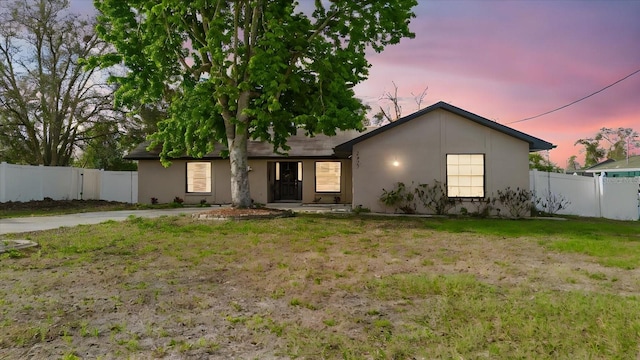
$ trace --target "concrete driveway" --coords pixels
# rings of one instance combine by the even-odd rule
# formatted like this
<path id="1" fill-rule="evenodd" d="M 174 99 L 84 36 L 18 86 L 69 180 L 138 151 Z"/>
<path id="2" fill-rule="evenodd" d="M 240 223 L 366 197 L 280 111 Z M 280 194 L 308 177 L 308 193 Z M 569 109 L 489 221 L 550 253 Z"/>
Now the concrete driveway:
<path id="1" fill-rule="evenodd" d="M 55 229 L 61 227 L 72 227 L 77 225 L 96 224 L 111 220 L 118 221 L 124 221 L 130 216 L 150 218 L 165 216 L 173 216 L 183 214 L 188 214 L 205 211 L 207 208 L 175 208 L 177 209 L 129 210 L 80 213 L 64 215 L 49 216 L 27 217 L 0 219 L 0 234 L 17 233 Z"/>
<path id="2" fill-rule="evenodd" d="M 197 207 L 193 208 L 185 207 L 186 208 L 166 209 L 130 210 L 80 213 L 64 215 L 27 217 L 0 219 L 0 234 L 19 233 L 55 229 L 61 227 L 71 227 L 79 225 L 96 224 L 112 220 L 115 221 L 124 221 L 130 216 L 150 218 L 165 216 L 176 216 L 182 214 L 189 214 L 206 211 L 214 208 L 205 208 Z M 350 211 L 351 206 L 347 205 L 322 204 L 312 205 L 293 203 L 271 203 L 266 206 L 272 208 L 293 210 L 294 212 L 309 213 L 342 212 L 346 212 Z"/>

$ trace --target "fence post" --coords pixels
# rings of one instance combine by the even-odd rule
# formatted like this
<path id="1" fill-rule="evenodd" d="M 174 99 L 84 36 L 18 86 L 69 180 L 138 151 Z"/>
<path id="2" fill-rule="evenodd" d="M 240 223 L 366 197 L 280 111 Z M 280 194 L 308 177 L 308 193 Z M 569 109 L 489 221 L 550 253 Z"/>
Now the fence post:
<path id="1" fill-rule="evenodd" d="M 531 192 L 535 193 L 537 192 L 536 181 L 537 175 L 537 171 L 538 170 L 534 169 L 530 171 L 530 191 L 533 191 Z"/>
<path id="2" fill-rule="evenodd" d="M 38 164 L 39 181 L 40 184 L 39 189 L 39 196 L 38 198 L 34 198 L 31 200 L 44 200 L 45 196 L 44 186 L 45 182 L 45 178 L 47 175 L 46 173 L 47 169 L 43 166 L 45 165 L 40 164 L 39 166 Z M 28 198 L 24 200 L 30 200 Z"/>
<path id="3" fill-rule="evenodd" d="M 604 175 L 602 174 L 599 175 L 595 174 L 594 179 L 594 184 L 596 193 L 597 205 L 597 214 L 598 218 L 603 216 L 603 211 L 602 211 L 604 192 L 603 186 L 604 180 L 603 182 Z"/>
<path id="4" fill-rule="evenodd" d="M 2 162 L 1 164 L 0 162 L 0 203 L 6 201 L 6 176 L 7 172 L 6 167 L 7 169 L 7 164 L 6 162 Z"/>
<path id="5" fill-rule="evenodd" d="M 100 169 L 98 178 L 99 188 L 99 200 L 104 200 L 105 198 L 105 193 L 104 188 L 106 181 L 104 181 L 105 173 L 104 169 Z"/>
<path id="6" fill-rule="evenodd" d="M 129 203 L 134 203 L 133 198 L 133 173 L 131 170 L 129 173 L 130 176 L 129 187 L 130 192 Z"/>

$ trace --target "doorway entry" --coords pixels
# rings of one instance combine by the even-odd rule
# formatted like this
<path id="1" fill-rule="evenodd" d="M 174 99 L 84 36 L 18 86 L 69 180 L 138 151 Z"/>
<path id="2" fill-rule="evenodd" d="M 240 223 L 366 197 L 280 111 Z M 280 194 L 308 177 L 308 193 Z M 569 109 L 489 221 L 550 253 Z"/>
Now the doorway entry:
<path id="1" fill-rule="evenodd" d="M 302 201 L 302 162 L 287 161 L 289 162 L 270 162 L 268 167 L 270 188 L 270 201 L 279 202 L 297 202 Z"/>

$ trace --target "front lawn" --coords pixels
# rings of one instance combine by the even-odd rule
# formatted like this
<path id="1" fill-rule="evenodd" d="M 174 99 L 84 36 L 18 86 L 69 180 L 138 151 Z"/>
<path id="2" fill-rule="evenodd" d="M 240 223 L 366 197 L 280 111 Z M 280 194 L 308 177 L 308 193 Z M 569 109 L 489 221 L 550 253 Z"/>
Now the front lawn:
<path id="1" fill-rule="evenodd" d="M 41 244 L 41 248 L 0 255 L 0 351 L 0 358 L 209 358 L 343 358 L 347 359 L 478 358 L 524 358 L 547 359 L 604 358 L 636 359 L 640 348 L 640 223 L 589 219 L 551 220 L 500 220 L 302 215 L 294 218 L 242 221 L 194 220 L 189 217 L 133 218 L 123 223 L 114 222 L 27 234 L 27 238 Z"/>

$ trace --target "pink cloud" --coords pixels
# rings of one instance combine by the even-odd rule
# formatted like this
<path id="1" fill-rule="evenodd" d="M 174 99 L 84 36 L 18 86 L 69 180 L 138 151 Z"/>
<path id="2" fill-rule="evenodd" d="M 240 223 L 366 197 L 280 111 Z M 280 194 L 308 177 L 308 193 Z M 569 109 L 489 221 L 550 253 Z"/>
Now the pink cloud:
<path id="1" fill-rule="evenodd" d="M 395 81 L 406 103 L 407 115 L 412 104 L 410 94 L 429 86 L 426 105 L 442 100 L 498 122 L 505 123 L 536 115 L 569 103 L 593 92 L 640 68 L 640 23 L 636 20 L 640 11 L 640 2 L 618 1 L 597 1 L 583 2 L 561 1 L 548 2 L 530 1 L 458 1 L 454 2 L 421 2 L 416 9 L 417 17 L 411 24 L 417 37 L 388 48 L 381 54 L 371 54 L 369 59 L 373 65 L 369 80 L 355 88 L 357 95 L 373 103 L 385 89 L 391 89 L 391 81 Z M 640 73 L 611 88 L 584 101 L 549 115 L 510 126 L 559 145 L 549 156 L 562 167 L 571 154 L 579 155 L 573 144 L 577 139 L 591 136 L 602 127 L 632 127 L 640 132 Z"/>

